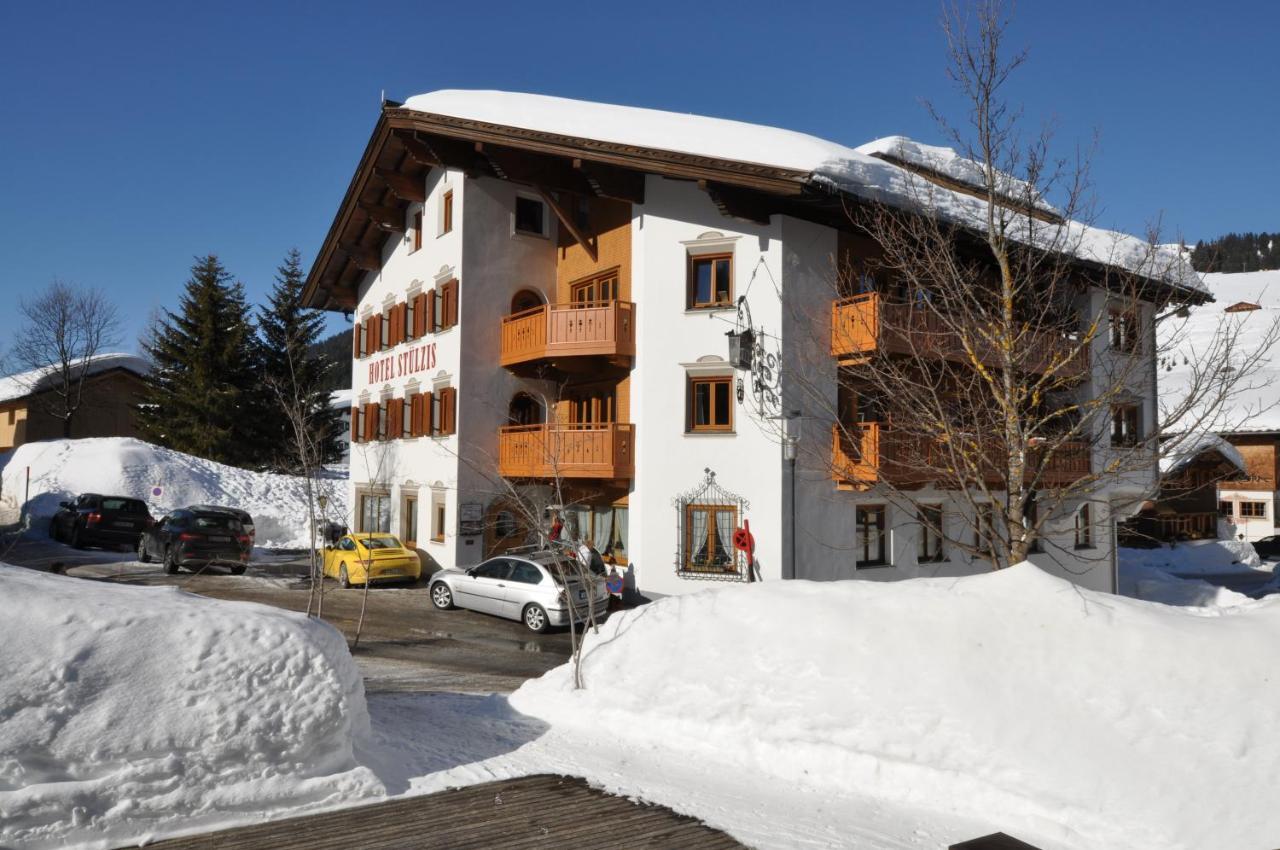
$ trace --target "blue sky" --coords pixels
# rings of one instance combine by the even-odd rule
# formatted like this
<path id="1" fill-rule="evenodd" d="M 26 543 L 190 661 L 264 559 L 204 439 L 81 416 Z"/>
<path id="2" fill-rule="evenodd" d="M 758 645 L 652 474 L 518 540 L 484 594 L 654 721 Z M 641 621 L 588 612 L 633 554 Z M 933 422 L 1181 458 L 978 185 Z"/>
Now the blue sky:
<path id="1" fill-rule="evenodd" d="M 7 3 L 0 7 L 0 105 L 0 288 L 8 297 L 36 290 L 56 277 L 108 290 L 124 313 L 127 350 L 153 308 L 174 305 L 194 256 L 216 252 L 259 302 L 287 248 L 297 246 L 311 263 L 377 117 L 380 91 L 395 99 L 439 88 L 501 88 L 707 114 L 799 129 L 853 145 L 896 132 L 925 141 L 943 141 L 920 101 L 927 97 L 957 119 L 964 116 L 946 78 L 937 2 L 773 2 L 598 4 L 586 3 L 167 3 Z M 1028 2 L 1019 8 L 1011 43 L 1030 48 L 1030 60 L 1009 92 L 1032 120 L 1054 119 L 1061 153 L 1101 135 L 1092 171 L 1101 208 L 1099 223 L 1140 233 L 1159 216 L 1168 237 L 1193 240 L 1232 230 L 1280 230 L 1280 100 L 1280 4 L 1265 2 Z M 13 310 L 0 310 L 0 340 L 16 328 Z"/>

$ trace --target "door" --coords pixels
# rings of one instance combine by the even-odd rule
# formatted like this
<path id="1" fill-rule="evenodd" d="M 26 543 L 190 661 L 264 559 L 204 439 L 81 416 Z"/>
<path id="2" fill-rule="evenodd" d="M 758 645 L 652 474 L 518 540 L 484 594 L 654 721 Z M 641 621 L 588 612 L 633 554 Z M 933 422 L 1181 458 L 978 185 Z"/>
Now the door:
<path id="1" fill-rule="evenodd" d="M 508 580 L 502 608 L 504 616 L 517 620 L 521 618 L 524 606 L 530 602 L 538 601 L 545 606 L 545 601 L 540 599 L 537 589 L 544 579 L 543 574 L 539 568 L 533 564 L 522 561 L 513 561 L 513 566 Z"/>
<path id="2" fill-rule="evenodd" d="M 459 606 L 495 615 L 503 615 L 507 580 L 511 571 L 511 562 L 504 558 L 494 558 L 481 564 L 457 580 L 456 585 Z"/>

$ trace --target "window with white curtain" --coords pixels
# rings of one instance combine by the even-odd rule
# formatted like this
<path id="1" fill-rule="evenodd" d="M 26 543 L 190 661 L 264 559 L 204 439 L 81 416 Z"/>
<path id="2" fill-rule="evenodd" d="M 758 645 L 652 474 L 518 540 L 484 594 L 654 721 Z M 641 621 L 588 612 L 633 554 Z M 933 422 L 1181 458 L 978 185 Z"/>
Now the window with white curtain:
<path id="1" fill-rule="evenodd" d="M 736 572 L 736 561 L 732 544 L 732 537 L 737 524 L 737 506 L 718 505 L 688 504 L 686 508 L 684 559 L 683 568 L 688 571 L 700 572 Z"/>

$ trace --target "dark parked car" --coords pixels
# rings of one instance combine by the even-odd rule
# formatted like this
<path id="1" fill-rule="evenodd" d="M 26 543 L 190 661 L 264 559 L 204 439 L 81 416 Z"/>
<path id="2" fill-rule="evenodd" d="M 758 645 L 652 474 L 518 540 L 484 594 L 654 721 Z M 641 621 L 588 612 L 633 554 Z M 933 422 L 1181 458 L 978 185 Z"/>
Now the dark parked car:
<path id="1" fill-rule="evenodd" d="M 147 530 L 138 540 L 138 558 L 143 564 L 155 559 L 162 563 L 166 573 L 176 573 L 179 566 L 201 568 L 211 564 L 227 565 L 235 575 L 243 574 L 248 563 L 252 546 L 251 539 L 236 516 L 226 510 L 203 510 L 192 507 L 173 511 Z"/>
<path id="2" fill-rule="evenodd" d="M 235 516 L 240 522 L 245 532 L 250 538 L 251 546 L 255 537 L 255 527 L 252 517 L 247 511 L 237 508 L 204 504 L 188 506 L 189 510 L 204 512 L 224 512 Z"/>
<path id="3" fill-rule="evenodd" d="M 61 501 L 59 511 L 50 519 L 49 534 L 53 538 L 79 548 L 91 545 L 136 547 L 140 536 L 153 522 L 146 503 L 136 498 L 85 493 L 70 501 Z"/>
<path id="4" fill-rule="evenodd" d="M 1280 556 L 1280 535 L 1272 535 L 1253 542 L 1253 546 L 1258 555 L 1263 558 L 1270 558 Z"/>

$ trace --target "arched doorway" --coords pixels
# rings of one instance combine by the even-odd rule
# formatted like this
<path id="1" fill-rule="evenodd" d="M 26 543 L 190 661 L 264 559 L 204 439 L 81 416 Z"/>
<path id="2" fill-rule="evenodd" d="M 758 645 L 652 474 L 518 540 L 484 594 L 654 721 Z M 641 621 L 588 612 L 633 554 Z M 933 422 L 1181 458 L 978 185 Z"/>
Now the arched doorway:
<path id="1" fill-rule="evenodd" d="M 508 417 L 510 425 L 535 425 L 545 423 L 545 411 L 542 404 L 535 397 L 522 392 L 517 394 L 510 400 Z"/>
<path id="2" fill-rule="evenodd" d="M 542 305 L 544 300 L 541 294 L 533 290 L 527 289 L 522 289 L 513 296 L 511 304 L 511 313 L 516 314 Z"/>

